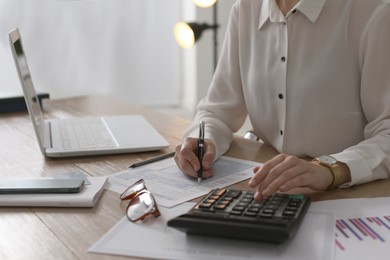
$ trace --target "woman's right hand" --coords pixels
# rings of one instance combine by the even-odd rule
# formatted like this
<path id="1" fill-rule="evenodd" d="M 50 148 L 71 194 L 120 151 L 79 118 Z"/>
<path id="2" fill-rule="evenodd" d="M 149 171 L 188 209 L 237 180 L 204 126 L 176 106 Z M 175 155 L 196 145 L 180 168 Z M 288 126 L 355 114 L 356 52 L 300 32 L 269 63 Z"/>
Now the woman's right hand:
<path id="1" fill-rule="evenodd" d="M 198 178 L 198 172 L 200 168 L 200 164 L 199 160 L 197 156 L 198 146 L 198 138 L 189 138 L 185 139 L 183 143 L 176 145 L 174 158 L 179 169 L 186 175 L 194 178 Z M 203 170 L 202 174 L 202 178 L 209 178 L 214 175 L 214 171 L 211 167 L 213 161 L 215 157 L 216 150 L 214 145 L 209 139 L 205 139 L 204 145 L 205 148 L 202 163 Z"/>

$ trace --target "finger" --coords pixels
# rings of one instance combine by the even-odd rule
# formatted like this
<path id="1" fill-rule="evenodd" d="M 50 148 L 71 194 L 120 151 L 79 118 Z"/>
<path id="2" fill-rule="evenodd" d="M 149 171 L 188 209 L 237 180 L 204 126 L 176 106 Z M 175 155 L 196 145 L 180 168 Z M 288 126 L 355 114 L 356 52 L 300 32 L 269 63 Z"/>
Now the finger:
<path id="1" fill-rule="evenodd" d="M 261 173 L 261 167 L 255 167 L 254 166 L 253 171 L 255 175 L 250 179 L 248 183 L 249 187 L 254 188 L 262 183 L 266 175 L 265 173 Z"/>
<path id="2" fill-rule="evenodd" d="M 288 186 L 285 186 L 287 182 L 293 181 L 293 182 L 289 184 L 301 185 L 306 185 L 306 182 L 304 183 L 301 181 L 305 178 L 301 178 L 307 173 L 306 169 L 297 165 L 285 171 L 281 174 L 274 180 L 270 183 L 265 184 L 265 188 L 262 193 L 263 196 L 269 196 L 275 192 L 279 190 L 281 191 L 281 187 L 283 187 L 284 186 L 284 189 L 288 188 L 289 190 Z"/>
<path id="3" fill-rule="evenodd" d="M 197 154 L 198 148 L 198 139 L 194 138 L 187 138 L 183 143 L 184 144 L 180 144 L 175 147 L 175 154 L 174 158 L 179 168 L 183 173 L 184 175 L 196 178 L 198 177 L 198 170 L 199 172 L 201 162 L 200 162 Z M 202 175 L 203 178 L 208 178 L 214 175 L 214 171 L 211 167 L 213 161 L 215 157 L 215 146 L 211 141 L 206 139 L 205 142 L 205 149 L 202 161 L 203 170 Z"/>
<path id="4" fill-rule="evenodd" d="M 269 173 L 275 166 L 279 164 L 284 160 L 286 156 L 282 154 L 279 155 L 266 162 L 256 173 L 251 179 L 249 183 L 250 187 L 252 187 L 252 188 L 257 186 L 266 178 Z"/>
<path id="5" fill-rule="evenodd" d="M 262 167 L 259 166 L 257 166 L 252 169 L 254 174 L 258 173 L 256 172 Z"/>
<path id="6" fill-rule="evenodd" d="M 181 163 L 180 161 L 181 166 L 181 170 L 187 175 L 192 177 L 197 178 L 199 169 L 200 168 L 200 164 L 197 158 L 192 156 L 191 155 L 191 159 L 184 158 L 181 158 Z"/>
<path id="7" fill-rule="evenodd" d="M 279 163 L 275 165 L 274 166 L 273 168 L 269 170 L 269 172 L 264 180 L 264 184 L 267 186 L 269 185 L 277 179 L 283 174 L 284 174 L 288 171 L 291 171 L 292 168 L 296 167 L 299 162 L 296 158 L 296 157 L 287 156 L 285 157 L 279 161 L 278 160 Z"/>
<path id="8" fill-rule="evenodd" d="M 287 176 L 290 176 L 296 172 L 290 169 L 294 167 L 299 163 L 299 158 L 292 156 L 281 155 L 276 158 L 273 161 L 274 164 L 271 165 L 275 166 L 267 172 L 263 174 L 261 181 L 261 185 L 258 185 L 257 190 L 257 198 L 262 197 L 266 197 L 270 196 L 279 189 L 280 185 L 283 185 L 285 181 L 284 178 L 284 174 L 288 173 Z M 291 178 L 293 177 L 288 177 Z"/>
<path id="9" fill-rule="evenodd" d="M 310 174 L 304 174 L 297 176 L 297 177 L 285 182 L 284 184 L 279 187 L 281 188 L 279 188 L 281 192 L 286 192 L 292 189 L 300 187 L 306 187 L 309 185 L 310 181 Z"/>
<path id="10" fill-rule="evenodd" d="M 204 169 L 202 173 L 202 179 L 206 179 L 210 178 L 214 176 L 215 172 L 213 168 L 208 168 L 210 169 Z"/>
<path id="11" fill-rule="evenodd" d="M 204 170 L 202 173 L 202 179 L 207 179 L 213 177 L 215 173 L 215 170 L 211 168 L 210 169 Z M 197 172 L 194 176 L 194 174 L 190 174 L 186 172 L 183 171 L 183 174 L 186 176 L 193 178 L 198 178 L 198 174 Z"/>
<path id="12" fill-rule="evenodd" d="M 263 196 L 261 191 L 264 190 L 263 184 L 261 183 L 260 183 L 255 193 L 254 198 L 254 199 L 258 201 L 264 199 L 265 197 Z"/>
<path id="13" fill-rule="evenodd" d="M 215 155 L 215 147 L 210 141 L 206 140 L 205 143 L 205 152 L 203 157 L 202 164 L 203 168 L 207 170 L 208 169 L 210 169 L 213 161 L 214 161 Z"/>
<path id="14" fill-rule="evenodd" d="M 185 143 L 181 146 L 180 153 L 181 157 L 190 163 L 191 165 L 196 171 L 199 170 L 200 166 L 200 164 L 199 160 L 197 156 L 198 144 L 197 139 L 193 138 L 187 138 Z"/>
<path id="15" fill-rule="evenodd" d="M 183 158 L 179 158 L 177 162 L 176 162 L 179 168 L 182 172 L 185 175 L 190 176 L 196 178 L 197 176 L 197 170 L 196 170 L 193 168 L 191 163 L 187 160 Z"/>
<path id="16" fill-rule="evenodd" d="M 329 168 L 318 165 L 308 162 L 306 162 L 307 170 L 305 173 L 298 176 L 290 180 L 285 182 L 284 184 L 280 186 L 280 190 L 284 192 L 295 188 L 302 187 L 308 187 L 315 190 L 325 190 L 329 186 L 332 181 L 333 177 L 331 172 Z"/>
<path id="17" fill-rule="evenodd" d="M 205 179 L 209 178 L 213 176 L 215 172 L 213 168 L 212 169 L 212 164 L 214 160 L 215 156 L 215 147 L 213 143 L 209 140 L 206 139 L 204 145 L 205 148 L 203 158 L 201 164 L 202 162 L 202 178 Z"/>
<path id="18" fill-rule="evenodd" d="M 179 145 L 176 146 L 176 152 L 174 158 L 179 168 L 184 174 L 188 176 L 195 177 L 197 176 L 197 171 L 198 171 L 200 167 L 200 163 L 194 151 L 197 150 L 197 143 L 196 139 L 192 138 L 187 138 L 183 144 Z"/>
<path id="19" fill-rule="evenodd" d="M 267 177 L 264 181 L 265 188 L 262 194 L 264 196 L 269 196 L 276 191 L 283 185 L 288 181 L 300 175 L 304 174 L 308 172 L 308 163 L 301 159 L 297 157 L 293 156 L 287 156 L 283 161 L 283 162 L 276 166 L 270 171 L 272 171 Z"/>

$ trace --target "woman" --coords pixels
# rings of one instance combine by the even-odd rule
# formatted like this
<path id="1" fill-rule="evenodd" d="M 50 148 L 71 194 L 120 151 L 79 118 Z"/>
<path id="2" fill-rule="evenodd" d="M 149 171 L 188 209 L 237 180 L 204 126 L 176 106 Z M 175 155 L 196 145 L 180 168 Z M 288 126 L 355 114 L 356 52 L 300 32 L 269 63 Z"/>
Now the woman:
<path id="1" fill-rule="evenodd" d="M 278 191 L 286 192 L 297 187 L 307 187 L 317 190 L 325 190 L 337 187 L 344 187 L 389 177 L 390 169 L 390 70 L 388 64 L 390 57 L 390 1 L 383 0 L 239 0 L 233 6 L 225 39 L 219 62 L 207 96 L 199 103 L 194 123 L 184 134 L 182 143 L 176 146 L 175 161 L 185 175 L 196 177 L 201 164 L 197 157 L 197 129 L 200 119 L 206 123 L 205 153 L 202 162 L 204 179 L 213 175 L 212 162 L 228 150 L 232 139 L 232 133 L 239 129 L 248 114 L 255 132 L 265 142 L 276 148 L 281 154 L 254 169 L 255 174 L 249 182 L 249 186 L 256 189 L 255 199 L 260 199 Z M 312 161 L 302 160 L 302 156 L 316 158 Z"/>

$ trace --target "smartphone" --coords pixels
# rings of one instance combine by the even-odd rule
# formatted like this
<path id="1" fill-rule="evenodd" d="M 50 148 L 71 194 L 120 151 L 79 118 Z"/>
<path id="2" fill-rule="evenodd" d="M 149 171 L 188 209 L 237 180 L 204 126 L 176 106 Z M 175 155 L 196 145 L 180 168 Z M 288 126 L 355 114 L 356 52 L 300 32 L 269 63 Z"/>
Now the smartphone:
<path id="1" fill-rule="evenodd" d="M 21 194 L 50 193 L 78 193 L 83 189 L 84 185 L 84 179 L 54 179 L 44 178 L 42 179 L 6 179 L 0 180 L 0 194 Z"/>

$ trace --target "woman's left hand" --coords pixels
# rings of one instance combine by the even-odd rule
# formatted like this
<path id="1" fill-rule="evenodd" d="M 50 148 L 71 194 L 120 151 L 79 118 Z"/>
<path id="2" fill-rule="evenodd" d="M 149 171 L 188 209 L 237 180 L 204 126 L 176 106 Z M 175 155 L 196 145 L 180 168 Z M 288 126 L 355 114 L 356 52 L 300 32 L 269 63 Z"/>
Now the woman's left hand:
<path id="1" fill-rule="evenodd" d="M 252 188 L 256 188 L 255 199 L 258 200 L 269 196 L 278 191 L 282 192 L 286 192 L 292 189 L 300 187 L 308 187 L 315 190 L 321 191 L 329 187 L 333 180 L 333 176 L 331 170 L 328 168 L 312 162 L 301 159 L 295 156 L 292 156 L 281 154 L 268 161 L 261 167 L 255 167 L 253 170 L 255 175 L 250 180 L 248 185 Z"/>

